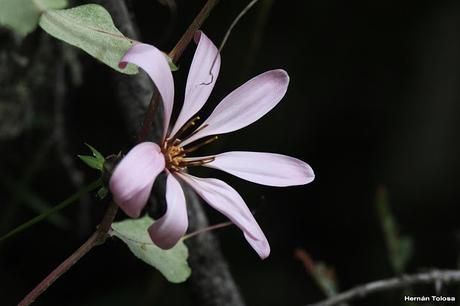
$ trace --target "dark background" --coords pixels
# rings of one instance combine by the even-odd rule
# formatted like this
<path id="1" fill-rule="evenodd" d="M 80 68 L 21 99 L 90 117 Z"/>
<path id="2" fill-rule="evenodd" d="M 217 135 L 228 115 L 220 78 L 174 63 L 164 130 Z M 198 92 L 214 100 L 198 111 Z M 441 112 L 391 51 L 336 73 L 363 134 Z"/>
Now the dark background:
<path id="1" fill-rule="evenodd" d="M 460 126 L 460 4 L 456 1 L 261 1 L 238 24 L 222 52 L 222 64 L 220 76 L 204 113 L 209 113 L 225 95 L 249 78 L 270 69 L 283 68 L 290 74 L 291 82 L 286 96 L 275 109 L 253 125 L 225 136 L 203 152 L 210 153 L 232 150 L 247 150 L 275 152 L 300 158 L 312 166 L 316 174 L 316 181 L 306 186 L 279 188 L 261 186 L 209 170 L 194 173 L 224 178 L 239 191 L 251 209 L 256 209 L 256 216 L 272 247 L 271 256 L 262 262 L 235 227 L 216 231 L 226 258 L 248 305 L 305 305 L 326 297 L 294 253 L 297 248 L 305 249 L 315 260 L 325 262 L 334 269 L 341 290 L 366 282 L 394 275 L 375 205 L 377 190 L 383 186 L 387 191 L 390 206 L 401 233 L 413 239 L 413 251 L 404 272 L 411 273 L 437 268 L 454 270 L 458 265 L 458 204 L 460 196 L 460 148 L 458 137 Z M 4 54 L 16 53 L 37 62 L 37 53 L 54 51 L 34 47 L 46 37 L 40 29 L 20 42 L 3 29 L 0 33 L 1 86 L 0 99 L 0 235 L 38 214 L 26 196 L 37 196 L 53 206 L 75 191 L 76 186 L 64 165 L 59 143 L 51 139 L 56 109 L 37 84 L 46 83 L 46 74 L 27 65 L 19 69 L 4 58 Z M 161 275 L 131 255 L 122 241 L 113 240 L 96 248 L 60 279 L 38 300 L 37 305 L 193 305 L 185 285 L 168 284 Z M 75 204 L 61 213 L 64 224 L 57 225 L 47 220 L 0 245 L 0 305 L 13 305 L 85 240 L 99 220 L 106 204 L 91 197 L 87 203 Z M 88 142 L 107 155 L 128 149 L 133 135 L 126 134 L 120 110 L 114 103 L 114 89 L 109 80 L 115 72 L 79 51 L 77 55 L 82 67 L 81 80 L 70 92 L 64 109 L 67 153 L 72 158 L 87 151 L 83 143 Z M 167 51 L 173 47 L 205 1 L 178 1 L 174 19 L 167 7 L 155 1 L 130 1 L 144 41 Z M 231 22 L 248 1 L 221 1 L 202 29 L 218 45 Z M 190 46 L 180 61 L 180 70 L 174 73 L 178 104 L 182 99 L 185 82 L 194 47 Z M 374 295 L 353 305 L 396 305 L 401 302 L 401 291 Z M 98 175 L 74 160 L 86 183 Z M 208 209 L 212 224 L 225 221 L 224 217 Z M 440 292 L 460 298 L 457 287 L 451 286 Z M 433 286 L 415 288 L 417 294 L 432 295 Z M 33 93 L 15 88 L 24 83 L 34 89 Z M 65 77 L 71 79 L 68 68 Z"/>

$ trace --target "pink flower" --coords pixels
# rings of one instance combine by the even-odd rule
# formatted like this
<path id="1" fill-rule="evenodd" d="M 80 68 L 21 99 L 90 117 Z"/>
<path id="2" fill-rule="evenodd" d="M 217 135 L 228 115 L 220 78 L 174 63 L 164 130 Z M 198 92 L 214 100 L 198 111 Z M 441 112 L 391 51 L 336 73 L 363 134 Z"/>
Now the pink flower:
<path id="1" fill-rule="evenodd" d="M 136 44 L 124 55 L 119 67 L 123 67 L 128 63 L 135 64 L 144 69 L 155 84 L 162 98 L 164 109 L 164 128 L 163 139 L 160 145 L 150 142 L 144 142 L 135 146 L 116 167 L 110 180 L 110 189 L 116 202 L 129 217 L 137 218 L 146 204 L 153 184 L 158 174 L 164 170 L 167 174 L 166 198 L 167 204 L 167 212 L 149 228 L 149 233 L 154 243 L 160 247 L 166 249 L 173 247 L 186 232 L 188 225 L 185 197 L 179 181 L 189 185 L 211 206 L 226 216 L 242 230 L 246 239 L 262 259 L 266 258 L 270 252 L 268 241 L 241 196 L 229 185 L 219 179 L 194 177 L 186 172 L 187 168 L 193 166 L 203 166 L 218 169 L 252 182 L 272 186 L 289 186 L 306 184 L 314 180 L 314 174 L 309 165 L 298 159 L 278 154 L 236 151 L 202 157 L 188 157 L 191 152 L 215 139 L 207 136 L 227 133 L 240 129 L 256 121 L 276 106 L 286 93 L 289 81 L 287 73 L 283 70 L 271 70 L 259 75 L 248 81 L 225 97 L 205 121 L 191 133 L 191 129 L 199 118 L 194 116 L 203 107 L 215 84 L 220 68 L 220 56 L 216 47 L 203 32 L 197 32 L 195 36 L 197 47 L 188 76 L 183 107 L 174 125 L 168 130 L 173 106 L 174 94 L 174 85 L 171 71 L 163 53 L 153 46 L 144 44 Z M 196 140 L 206 139 L 196 144 Z"/>

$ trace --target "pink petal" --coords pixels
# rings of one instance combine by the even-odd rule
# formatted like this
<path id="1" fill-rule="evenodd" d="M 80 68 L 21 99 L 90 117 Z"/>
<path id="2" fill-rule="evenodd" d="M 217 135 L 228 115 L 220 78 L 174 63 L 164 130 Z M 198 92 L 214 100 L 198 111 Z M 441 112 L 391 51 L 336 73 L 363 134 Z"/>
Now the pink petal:
<path id="1" fill-rule="evenodd" d="M 195 41 L 198 45 L 190 69 L 187 80 L 184 102 L 182 109 L 174 126 L 171 132 L 172 137 L 194 114 L 195 114 L 200 110 L 207 100 L 215 84 L 219 73 L 221 60 L 218 50 L 211 40 L 206 35 L 200 31 L 197 31 L 195 35 Z"/>
<path id="2" fill-rule="evenodd" d="M 299 185 L 310 183 L 315 177 L 312 168 L 304 162 L 298 159 L 284 155 L 271 153 L 253 152 L 228 152 L 216 155 L 214 161 L 203 166 L 205 166 L 221 170 L 246 180 L 264 185 L 281 187 Z"/>
<path id="3" fill-rule="evenodd" d="M 174 101 L 174 84 L 172 74 L 168 63 L 165 54 L 152 45 L 139 43 L 132 46 L 119 62 L 119 68 L 124 68 L 127 63 L 132 63 L 142 68 L 151 78 L 161 95 L 164 107 L 164 135 L 166 135 L 168 129 Z"/>
<path id="4" fill-rule="evenodd" d="M 176 173 L 180 178 L 188 184 L 211 206 L 226 216 L 242 230 L 246 239 L 249 243 L 262 259 L 267 258 L 270 252 L 270 247 L 266 238 L 253 215 L 240 195 L 230 186 L 221 180 L 210 178 L 199 178 L 183 173 Z"/>
<path id="5" fill-rule="evenodd" d="M 200 138 L 212 135 L 227 133 L 240 129 L 258 120 L 278 104 L 278 103 L 284 96 L 287 90 L 289 79 L 288 74 L 283 70 L 271 70 L 259 75 L 248 81 L 224 98 L 208 118 L 202 125 L 200 130 L 182 143 L 184 145 L 188 144 Z"/>
<path id="6" fill-rule="evenodd" d="M 163 249 L 169 249 L 173 247 L 185 233 L 188 227 L 188 221 L 185 197 L 182 189 L 179 183 L 172 174 L 169 174 L 167 178 L 166 194 L 167 208 L 165 215 L 163 216 L 150 226 L 148 230 L 152 241 L 158 246 Z"/>
<path id="7" fill-rule="evenodd" d="M 153 184 L 158 174 L 164 170 L 165 164 L 164 156 L 161 152 L 160 148 L 157 144 L 150 142 L 145 142 L 139 144 L 132 148 L 116 167 L 110 179 L 109 187 L 113 195 L 114 200 L 127 215 L 133 218 L 139 217 L 141 212 L 147 202 Z"/>

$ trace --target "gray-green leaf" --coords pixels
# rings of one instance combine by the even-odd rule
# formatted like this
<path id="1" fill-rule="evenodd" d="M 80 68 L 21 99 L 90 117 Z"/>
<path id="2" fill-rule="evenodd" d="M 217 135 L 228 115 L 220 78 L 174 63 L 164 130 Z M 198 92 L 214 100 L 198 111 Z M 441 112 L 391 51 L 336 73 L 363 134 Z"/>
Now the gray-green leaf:
<path id="1" fill-rule="evenodd" d="M 49 10 L 44 12 L 40 19 L 39 25 L 49 34 L 57 38 L 82 49 L 91 55 L 114 69 L 123 73 L 130 74 L 134 74 L 138 72 L 137 66 L 130 64 L 124 69 L 118 68 L 118 63 L 122 57 L 132 45 L 133 41 L 124 36 L 115 26 L 110 15 L 102 6 L 94 4 L 88 4 L 69 9 L 61 10 Z"/>
<path id="2" fill-rule="evenodd" d="M 39 20 L 40 14 L 46 10 L 51 9 L 61 9 L 67 7 L 67 0 L 0 0 L 0 24 L 16 32 L 21 36 L 25 36 L 36 28 Z"/>
<path id="3" fill-rule="evenodd" d="M 164 250 L 153 244 L 148 234 L 147 229 L 154 222 L 150 217 L 146 216 L 140 219 L 130 219 L 112 224 L 112 235 L 116 236 L 126 243 L 133 254 L 148 264 L 156 268 L 165 276 L 168 281 L 175 283 L 183 282 L 191 275 L 191 270 L 187 262 L 188 254 L 188 250 L 183 241 L 179 241 L 172 249 Z"/>

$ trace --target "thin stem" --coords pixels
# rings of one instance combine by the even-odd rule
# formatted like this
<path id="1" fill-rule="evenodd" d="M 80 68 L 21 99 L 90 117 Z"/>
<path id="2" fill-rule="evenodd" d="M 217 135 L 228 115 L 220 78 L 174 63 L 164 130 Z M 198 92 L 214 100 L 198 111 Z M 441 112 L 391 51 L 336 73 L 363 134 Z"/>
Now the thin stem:
<path id="1" fill-rule="evenodd" d="M 229 37 L 232 32 L 234 27 L 238 24 L 239 20 L 260 0 L 252 0 L 252 1 L 248 3 L 246 7 L 242 10 L 232 22 L 229 27 L 225 34 L 223 39 L 219 47 L 218 52 L 214 58 L 210 68 L 208 73 L 212 76 L 211 83 L 213 78 L 212 70 L 216 62 L 218 57 L 225 45 Z"/>
<path id="2" fill-rule="evenodd" d="M 185 49 L 188 45 L 194 36 L 195 32 L 199 29 L 208 16 L 212 10 L 217 4 L 219 0 L 208 0 L 204 6 L 199 13 L 192 22 L 173 49 L 169 52 L 168 56 L 171 58 L 174 63 L 178 63 L 177 62 Z M 143 124 L 138 139 L 139 142 L 143 142 L 147 139 L 153 123 L 155 111 L 157 108 L 160 100 L 160 96 L 157 91 L 152 95 L 152 98 L 147 109 Z M 166 129 L 169 127 L 165 127 Z"/>
<path id="3" fill-rule="evenodd" d="M 194 36 L 196 31 L 201 27 L 203 23 L 209 15 L 212 10 L 217 4 L 220 1 L 216 0 L 208 0 L 197 16 L 195 18 L 185 32 L 181 38 L 169 54 L 169 56 L 175 64 L 178 61 L 183 52 L 190 42 Z"/>
<path id="4" fill-rule="evenodd" d="M 101 179 L 98 179 L 89 184 L 78 191 L 71 196 L 45 212 L 22 224 L 17 227 L 1 237 L 0 238 L 0 243 L 7 239 L 21 232 L 38 223 L 44 219 L 58 211 L 59 211 L 65 208 L 78 200 L 83 196 L 99 187 L 102 183 Z"/>

